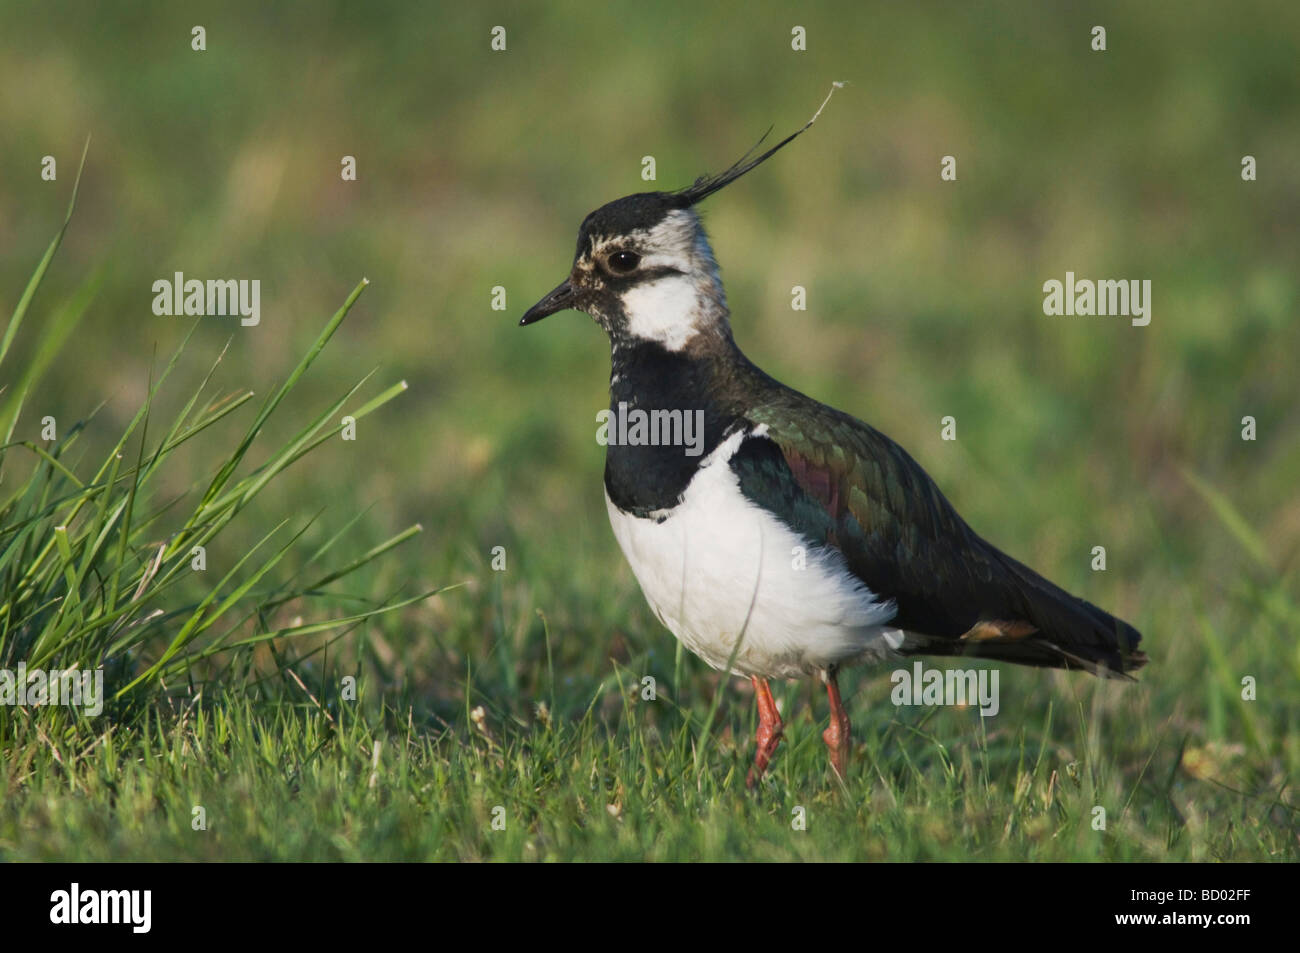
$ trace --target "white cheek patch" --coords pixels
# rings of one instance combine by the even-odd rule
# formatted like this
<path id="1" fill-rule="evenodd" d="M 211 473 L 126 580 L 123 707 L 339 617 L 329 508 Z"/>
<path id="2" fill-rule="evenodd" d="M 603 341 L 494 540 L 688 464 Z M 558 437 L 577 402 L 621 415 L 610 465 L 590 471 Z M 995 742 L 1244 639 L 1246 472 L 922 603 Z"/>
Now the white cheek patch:
<path id="1" fill-rule="evenodd" d="M 700 330 L 699 325 L 702 315 L 697 286 L 688 275 L 669 275 L 652 282 L 647 282 L 631 287 L 622 296 L 622 303 L 627 319 L 627 330 L 634 337 L 657 342 L 672 351 L 680 351 Z"/>

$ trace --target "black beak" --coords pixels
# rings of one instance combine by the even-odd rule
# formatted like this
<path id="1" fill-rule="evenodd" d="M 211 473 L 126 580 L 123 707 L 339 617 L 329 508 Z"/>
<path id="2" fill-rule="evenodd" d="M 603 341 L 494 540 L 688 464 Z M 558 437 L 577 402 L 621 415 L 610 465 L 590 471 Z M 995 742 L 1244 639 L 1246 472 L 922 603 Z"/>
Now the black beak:
<path id="1" fill-rule="evenodd" d="M 574 291 L 570 283 L 567 279 L 545 296 L 527 311 L 519 322 L 521 326 L 531 324 L 557 312 L 573 307 Z"/>

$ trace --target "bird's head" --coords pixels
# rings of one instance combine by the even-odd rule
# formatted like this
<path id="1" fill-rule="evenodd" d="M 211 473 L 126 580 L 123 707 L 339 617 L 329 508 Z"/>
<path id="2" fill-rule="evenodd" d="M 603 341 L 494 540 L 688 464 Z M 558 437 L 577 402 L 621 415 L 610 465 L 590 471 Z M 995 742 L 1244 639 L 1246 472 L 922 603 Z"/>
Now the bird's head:
<path id="1" fill-rule="evenodd" d="M 520 324 L 529 324 L 565 308 L 587 312 L 616 343 L 638 339 L 654 341 L 672 350 L 679 350 L 698 333 L 729 334 L 725 297 L 713 254 L 695 210 L 675 199 L 675 193 L 656 192 L 631 195 L 606 204 L 586 217 L 580 229 L 572 269 L 566 280 L 525 313 Z"/>
<path id="2" fill-rule="evenodd" d="M 568 308 L 586 312 L 606 331 L 615 346 L 625 342 L 652 341 L 676 352 L 700 335 L 730 337 L 726 300 L 713 253 L 694 206 L 762 163 L 812 125 L 820 111 L 806 125 L 757 157 L 757 146 L 721 174 L 700 177 L 693 185 L 677 191 L 636 193 L 610 202 L 588 215 L 581 225 L 572 270 L 564 281 L 527 311 L 519 323 L 526 326 Z"/>

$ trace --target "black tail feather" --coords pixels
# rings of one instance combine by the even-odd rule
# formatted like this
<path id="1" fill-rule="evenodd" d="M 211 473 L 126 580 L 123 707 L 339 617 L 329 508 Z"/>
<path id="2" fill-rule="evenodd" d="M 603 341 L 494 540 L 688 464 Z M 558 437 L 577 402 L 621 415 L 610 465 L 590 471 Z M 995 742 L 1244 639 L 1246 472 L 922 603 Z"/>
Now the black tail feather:
<path id="1" fill-rule="evenodd" d="M 916 635 L 903 644 L 905 653 L 980 657 L 1026 665 L 1086 671 L 1099 677 L 1132 678 L 1127 674 L 1147 664 L 1148 656 L 1137 648 L 1142 636 L 1134 626 L 1063 590 L 1019 562 L 999 553 L 1011 579 L 1004 618 L 1033 626 L 1028 633 L 1009 625 L 1007 635 L 989 634 L 985 626 L 977 639 L 970 634 L 955 638 Z"/>

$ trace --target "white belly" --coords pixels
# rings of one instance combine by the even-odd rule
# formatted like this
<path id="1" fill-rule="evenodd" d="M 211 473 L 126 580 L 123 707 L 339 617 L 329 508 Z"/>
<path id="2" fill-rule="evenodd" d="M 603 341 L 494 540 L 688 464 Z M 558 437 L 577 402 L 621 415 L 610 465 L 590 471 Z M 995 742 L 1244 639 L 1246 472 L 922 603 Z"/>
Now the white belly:
<path id="1" fill-rule="evenodd" d="M 612 529 L 650 605 L 667 628 L 712 667 L 742 675 L 795 677 L 865 657 L 887 658 L 902 643 L 903 633 L 886 625 L 897 611 L 891 601 L 880 602 L 844 565 L 843 557 L 833 549 L 815 546 L 744 497 L 727 461 L 745 435 L 737 432 L 706 459 L 678 505 L 661 521 L 624 515 L 606 498 Z"/>

